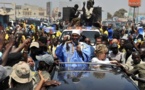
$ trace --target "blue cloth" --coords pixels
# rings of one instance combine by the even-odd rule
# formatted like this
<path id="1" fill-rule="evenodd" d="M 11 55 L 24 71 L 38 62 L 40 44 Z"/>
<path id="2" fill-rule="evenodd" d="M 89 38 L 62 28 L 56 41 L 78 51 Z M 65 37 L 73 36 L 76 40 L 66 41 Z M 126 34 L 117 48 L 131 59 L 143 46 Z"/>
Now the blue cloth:
<path id="1" fill-rule="evenodd" d="M 77 51 L 76 50 L 71 58 L 71 55 L 69 59 L 71 60 L 68 62 L 74 62 L 73 64 L 65 64 L 65 67 L 71 67 L 69 68 L 73 67 L 71 68 L 80 67 L 85 67 L 87 65 L 85 64 L 76 64 L 75 62 L 83 62 L 87 62 L 88 60 L 87 56 L 84 54 L 83 55 L 84 59 L 83 61 L 82 56 L 81 58 Z"/>
<path id="2" fill-rule="evenodd" d="M 90 62 L 91 60 L 95 55 L 95 52 L 94 54 L 95 50 L 93 46 L 89 46 L 91 47 L 91 55 Z"/>
<path id="3" fill-rule="evenodd" d="M 77 70 L 81 71 L 88 70 L 88 66 L 80 66 L 82 67 L 78 66 L 77 67 L 65 68 L 65 71 L 73 70 L 72 71 L 72 72 L 58 73 L 57 77 L 58 76 L 57 78 L 61 81 L 67 82 L 66 81 L 67 79 L 71 79 L 75 77 L 78 78 L 89 77 L 90 72 L 73 72 L 73 71 L 77 71 Z"/>
<path id="4" fill-rule="evenodd" d="M 113 36 L 113 29 L 111 28 L 109 29 L 108 30 L 108 39 L 111 40 L 112 40 Z"/>
<path id="5" fill-rule="evenodd" d="M 91 49 L 92 51 L 91 46 L 87 45 L 88 44 L 82 43 L 80 44 L 82 48 L 82 56 L 80 55 L 79 54 L 76 50 L 76 47 L 72 45 L 74 44 L 70 43 L 67 45 L 69 46 L 69 50 L 66 49 L 67 44 L 66 46 L 66 44 L 58 46 L 55 52 L 57 57 L 59 58 L 61 62 L 89 62 L 90 61 L 92 52 L 91 53 Z M 79 64 L 70 64 L 74 67 L 79 66 Z M 67 63 L 65 66 L 69 66 Z"/>

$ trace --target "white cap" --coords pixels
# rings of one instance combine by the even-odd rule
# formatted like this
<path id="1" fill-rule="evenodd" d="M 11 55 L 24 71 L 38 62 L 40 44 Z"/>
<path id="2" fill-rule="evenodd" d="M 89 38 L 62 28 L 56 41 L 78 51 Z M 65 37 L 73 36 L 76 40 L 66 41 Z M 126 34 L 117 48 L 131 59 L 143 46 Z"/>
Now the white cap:
<path id="1" fill-rule="evenodd" d="M 30 46 L 30 48 L 34 47 L 39 48 L 39 43 L 37 42 L 32 42 Z"/>
<path id="2" fill-rule="evenodd" d="M 80 35 L 81 31 L 80 33 L 80 30 L 74 30 L 73 29 L 72 34 L 76 34 Z"/>

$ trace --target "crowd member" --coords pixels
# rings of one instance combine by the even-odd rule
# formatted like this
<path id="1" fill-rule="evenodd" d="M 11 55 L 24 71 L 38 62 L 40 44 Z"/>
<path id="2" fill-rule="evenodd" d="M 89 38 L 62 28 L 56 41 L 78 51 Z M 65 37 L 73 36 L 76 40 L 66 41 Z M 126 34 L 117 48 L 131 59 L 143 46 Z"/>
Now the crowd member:
<path id="1" fill-rule="evenodd" d="M 140 50 L 141 59 L 144 63 L 145 59 L 145 47 L 141 47 Z"/>
<path id="2" fill-rule="evenodd" d="M 94 4 L 95 4 L 94 0 L 88 0 L 87 3 L 91 5 L 92 9 Z"/>
<path id="3" fill-rule="evenodd" d="M 39 67 L 38 68 L 39 70 L 43 70 L 43 69 L 48 71 L 49 72 L 53 70 L 50 70 L 50 68 L 54 63 L 54 57 L 53 59 L 52 55 L 46 54 L 42 55 L 37 55 L 36 57 L 39 62 Z M 43 64 L 44 62 L 45 64 L 43 66 Z M 42 63 L 42 62 L 43 62 L 43 63 Z"/>
<path id="4" fill-rule="evenodd" d="M 55 51 L 57 47 L 59 44 L 59 42 L 57 38 L 54 38 L 53 40 L 53 44 L 51 48 L 51 51 L 54 58 L 57 58 L 56 54 L 55 56 Z"/>
<path id="5" fill-rule="evenodd" d="M 128 75 L 132 75 L 133 76 L 137 74 L 138 74 L 139 78 L 145 78 L 145 63 L 141 63 L 141 61 L 140 54 L 137 52 L 133 52 L 132 55 L 133 64 L 133 68 L 129 70 L 124 69 L 126 70 L 125 71 Z M 144 90 L 145 88 L 145 87 L 144 83 L 139 81 L 138 84 L 138 86 L 140 90 Z"/>
<path id="6" fill-rule="evenodd" d="M 133 39 L 136 44 L 138 40 L 143 41 L 143 35 L 139 34 L 139 32 L 137 28 L 135 28 L 133 35 Z"/>
<path id="7" fill-rule="evenodd" d="M 103 28 L 103 34 L 107 35 L 108 36 L 107 26 L 103 26 L 102 30 Z"/>
<path id="8" fill-rule="evenodd" d="M 13 30 L 12 23 L 10 22 L 9 21 L 6 28 L 6 32 L 7 31 Z"/>
<path id="9" fill-rule="evenodd" d="M 20 62 L 18 63 L 13 66 L 13 70 L 11 74 L 10 73 L 9 85 L 9 89 L 6 90 L 20 90 L 18 89 L 25 90 L 33 90 L 33 86 L 32 79 L 33 76 L 30 70 L 30 69 L 29 65 L 25 62 Z"/>
<path id="10" fill-rule="evenodd" d="M 85 41 L 86 44 L 91 45 L 91 42 L 89 38 L 86 38 Z"/>
<path id="11" fill-rule="evenodd" d="M 126 52 L 125 49 L 124 45 L 125 47 L 125 40 L 124 39 L 120 39 L 120 46 L 119 51 L 122 52 Z"/>
<path id="12" fill-rule="evenodd" d="M 112 51 L 108 56 L 110 60 L 115 60 L 120 63 L 122 63 L 122 60 L 121 62 L 122 58 L 122 53 L 120 51 L 119 53 L 118 46 L 116 43 L 113 43 L 111 46 L 111 51 Z"/>
<path id="13" fill-rule="evenodd" d="M 90 56 L 91 53 L 90 46 L 82 42 L 82 43 L 79 42 L 80 36 L 80 30 L 73 30 L 72 33 L 71 37 L 71 41 L 67 42 L 67 43 L 59 45 L 56 50 L 56 53 L 57 57 L 62 61 L 60 62 L 88 62 L 91 57 L 90 58 L 91 54 Z M 69 46 L 67 49 L 67 44 L 68 42 L 68 46 Z"/>
<path id="14" fill-rule="evenodd" d="M 126 53 L 125 51 L 122 56 L 122 61 L 124 62 L 121 62 L 125 65 L 124 66 L 127 70 L 131 70 L 133 68 L 132 65 L 132 53 L 134 50 L 133 49 L 133 45 L 131 43 L 127 43 L 125 46 Z"/>
<path id="15" fill-rule="evenodd" d="M 31 71 L 36 71 L 35 64 L 34 60 L 30 57 L 28 57 L 27 62 L 29 64 Z"/>
<path id="16" fill-rule="evenodd" d="M 85 7 L 85 1 L 83 4 L 83 15 L 84 15 L 83 19 L 85 20 L 86 26 L 92 26 L 93 22 L 93 15 L 94 17 L 93 12 L 94 8 L 92 7 L 91 3 L 87 3 L 87 7 Z"/>
<path id="17" fill-rule="evenodd" d="M 106 45 L 100 44 L 96 46 L 95 55 L 97 57 L 92 58 L 91 62 L 97 65 L 94 65 L 94 67 L 98 67 L 97 63 L 98 64 L 116 64 L 118 62 L 114 60 L 115 61 L 112 60 L 111 62 L 107 57 L 108 51 L 108 47 L 107 49 Z M 100 66 L 101 65 L 99 65 L 99 66 Z"/>
<path id="18" fill-rule="evenodd" d="M 76 4 L 75 3 L 74 8 L 71 9 L 70 18 L 69 22 L 70 20 L 70 23 L 71 21 L 70 26 L 76 25 L 80 25 L 80 19 L 78 17 L 80 13 L 78 10 L 79 6 Z"/>
<path id="19" fill-rule="evenodd" d="M 116 39 L 119 40 L 120 38 L 120 30 L 118 29 L 114 30 L 113 29 L 113 34 L 112 39 Z"/>
<path id="20" fill-rule="evenodd" d="M 113 36 L 113 32 L 112 25 L 110 23 L 108 26 L 108 30 L 107 28 L 108 32 L 108 39 L 111 40 L 112 40 Z"/>
<path id="21" fill-rule="evenodd" d="M 38 66 L 38 62 L 36 58 L 36 55 L 40 54 L 39 53 L 39 43 L 37 42 L 32 42 L 30 46 L 30 55 L 33 60 L 34 60 L 35 64 L 35 67 L 37 70 Z"/>
<path id="22" fill-rule="evenodd" d="M 57 24 L 56 27 L 56 37 L 60 37 L 62 33 L 61 34 L 60 28 Z"/>
<path id="23" fill-rule="evenodd" d="M 54 64 L 55 66 L 54 60 L 52 56 L 53 55 L 46 54 L 44 55 L 40 55 L 36 56 L 36 57 L 39 62 L 38 70 L 40 70 L 36 72 L 34 76 L 34 79 L 35 85 L 33 86 L 38 90 L 40 89 L 37 89 L 39 87 L 36 85 L 39 85 L 38 82 L 41 82 L 41 77 L 39 77 L 39 73 L 41 70 L 42 74 L 42 75 L 45 80 L 44 85 L 43 84 L 39 86 L 41 86 L 41 88 L 45 88 L 45 86 L 55 85 L 59 85 L 60 83 L 56 81 L 52 80 L 51 79 L 51 75 L 53 68 L 54 70 Z"/>
<path id="24" fill-rule="evenodd" d="M 91 58 L 95 56 L 94 53 L 95 49 L 94 48 L 91 44 L 91 42 L 89 38 L 86 38 L 85 41 L 86 44 L 90 45 L 91 49 L 92 54 L 91 52 Z"/>
<path id="25" fill-rule="evenodd" d="M 96 45 L 98 45 L 102 43 L 102 37 L 100 36 L 95 39 L 96 43 Z"/>
<path id="26" fill-rule="evenodd" d="M 121 33 L 120 38 L 123 39 L 128 39 L 128 32 L 125 30 L 121 30 Z"/>

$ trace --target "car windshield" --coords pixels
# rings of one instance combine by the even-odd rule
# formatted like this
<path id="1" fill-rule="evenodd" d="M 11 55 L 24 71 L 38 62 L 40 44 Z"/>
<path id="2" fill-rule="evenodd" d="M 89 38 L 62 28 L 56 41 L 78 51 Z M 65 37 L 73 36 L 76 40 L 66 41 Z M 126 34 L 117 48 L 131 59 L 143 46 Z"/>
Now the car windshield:
<path id="1" fill-rule="evenodd" d="M 100 32 L 94 31 L 82 31 L 82 33 L 81 34 L 87 38 L 88 38 L 92 41 L 90 42 L 93 43 L 95 42 L 95 37 L 94 39 L 95 35 L 96 34 Z M 62 33 L 62 37 L 61 35 L 60 40 L 63 40 L 63 36 L 67 35 L 71 35 L 72 31 L 65 31 Z"/>
<path id="2" fill-rule="evenodd" d="M 99 33 L 100 32 L 92 31 L 83 31 L 82 34 L 83 35 L 91 40 L 91 43 L 94 43 L 95 41 L 95 34 Z"/>

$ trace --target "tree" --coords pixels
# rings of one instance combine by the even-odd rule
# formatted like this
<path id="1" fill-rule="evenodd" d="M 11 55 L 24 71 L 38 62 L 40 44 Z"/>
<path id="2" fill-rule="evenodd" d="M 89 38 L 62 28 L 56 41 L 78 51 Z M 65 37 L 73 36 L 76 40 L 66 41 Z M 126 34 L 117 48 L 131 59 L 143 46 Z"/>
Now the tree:
<path id="1" fill-rule="evenodd" d="M 114 17 L 123 18 L 124 18 L 124 14 L 127 13 L 127 10 L 126 10 L 122 8 L 123 9 L 120 9 L 114 13 Z"/>
<path id="2" fill-rule="evenodd" d="M 112 19 L 112 14 L 108 12 L 107 15 L 107 19 Z"/>

